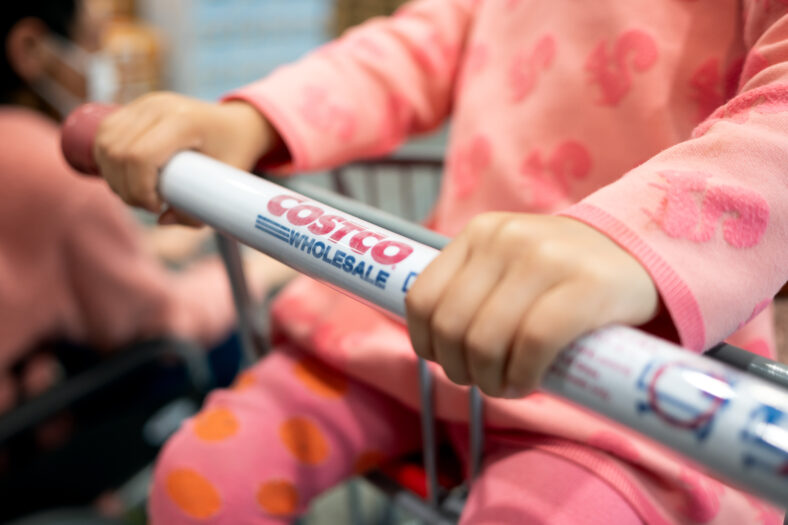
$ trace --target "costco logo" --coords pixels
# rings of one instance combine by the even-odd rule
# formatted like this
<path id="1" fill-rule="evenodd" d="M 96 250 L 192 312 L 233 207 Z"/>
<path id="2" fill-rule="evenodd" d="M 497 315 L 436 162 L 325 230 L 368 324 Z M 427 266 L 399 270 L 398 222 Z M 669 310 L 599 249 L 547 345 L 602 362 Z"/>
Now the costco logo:
<path id="1" fill-rule="evenodd" d="M 388 238 L 384 235 L 370 230 L 344 217 L 328 213 L 316 203 L 307 203 L 305 198 L 284 194 L 273 198 L 268 202 L 267 209 L 274 216 L 284 218 L 291 226 L 304 227 L 316 237 L 325 237 L 332 242 L 346 244 L 353 252 L 364 255 L 369 254 L 373 260 L 382 265 L 394 265 L 404 260 L 414 251 L 413 247 L 403 242 Z M 308 237 L 289 231 L 290 245 L 308 242 Z"/>

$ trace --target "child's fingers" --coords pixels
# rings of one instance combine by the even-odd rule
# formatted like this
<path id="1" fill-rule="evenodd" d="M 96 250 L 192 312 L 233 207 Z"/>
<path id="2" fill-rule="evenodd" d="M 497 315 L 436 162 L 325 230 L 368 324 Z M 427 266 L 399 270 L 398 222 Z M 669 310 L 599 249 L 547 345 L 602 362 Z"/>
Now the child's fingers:
<path id="1" fill-rule="evenodd" d="M 465 344 L 467 330 L 480 307 L 495 287 L 504 270 L 505 261 L 500 258 L 494 257 L 482 250 L 476 250 L 470 258 L 447 284 L 435 308 L 431 322 L 433 355 L 451 380 L 459 384 L 469 384 L 471 379 L 468 369 L 468 363 Z"/>
<path id="2" fill-rule="evenodd" d="M 129 146 L 127 164 L 128 190 L 130 194 L 131 204 L 143 207 L 153 212 L 159 212 L 161 208 L 161 200 L 158 195 L 157 188 L 159 171 L 172 156 L 179 151 L 196 147 L 197 143 L 195 137 L 190 135 L 187 127 L 183 125 L 181 121 L 174 119 L 167 118 L 158 121 L 145 132 L 136 142 Z"/>
<path id="3" fill-rule="evenodd" d="M 179 150 L 194 149 L 232 165 L 248 167 L 274 145 L 279 145 L 278 136 L 262 115 L 254 108 L 245 103 L 211 104 L 170 93 L 160 92 L 143 96 L 105 118 L 99 127 L 93 153 L 101 173 L 115 193 L 130 205 L 139 206 L 155 212 L 160 211 L 162 203 L 156 190 L 160 168 Z M 196 221 L 183 219 L 184 223 L 191 224 Z M 171 220 L 173 216 L 169 215 L 162 220 Z"/>
<path id="4" fill-rule="evenodd" d="M 168 159 L 160 160 L 163 156 L 171 156 L 177 149 L 168 146 L 168 141 L 161 140 L 163 133 L 159 132 L 154 140 L 149 140 L 148 135 L 157 130 L 162 123 L 173 119 L 173 103 L 167 94 L 155 94 L 141 97 L 107 116 L 99 127 L 94 146 L 94 155 L 101 174 L 107 181 L 112 189 L 128 204 L 145 208 L 155 212 L 160 210 L 161 202 L 156 192 L 157 175 L 158 167 Z"/>
<path id="5" fill-rule="evenodd" d="M 100 127 L 94 147 L 94 157 L 102 175 L 107 181 L 112 189 L 127 203 L 133 205 L 141 205 L 137 201 L 136 189 L 129 178 L 129 165 L 132 160 L 132 145 L 154 125 L 158 117 L 153 111 L 131 111 L 127 108 L 123 108 L 116 113 L 110 115 Z"/>
<path id="6" fill-rule="evenodd" d="M 120 132 L 125 113 L 123 108 L 109 115 L 102 121 L 97 132 L 93 147 L 93 156 L 100 173 L 112 190 L 125 201 L 126 185 L 122 164 L 119 160 L 121 151 L 119 147 L 118 141 L 121 136 Z"/>
<path id="7" fill-rule="evenodd" d="M 407 324 L 412 344 L 417 354 L 426 359 L 434 360 L 430 333 L 432 316 L 440 298 L 446 287 L 459 269 L 465 262 L 468 255 L 468 242 L 464 235 L 460 235 L 445 248 L 422 272 L 412 285 L 405 298 Z"/>
<path id="8" fill-rule="evenodd" d="M 130 205 L 140 207 L 155 213 L 161 211 L 161 202 L 156 190 L 159 164 L 156 160 L 156 149 L 145 146 L 152 143 L 150 136 L 156 134 L 156 130 L 161 128 L 161 121 L 153 121 L 147 128 L 140 130 L 139 135 L 134 141 L 126 145 L 123 161 L 127 195 L 124 200 Z"/>
<path id="9" fill-rule="evenodd" d="M 604 310 L 605 293 L 595 286 L 590 286 L 587 282 L 576 280 L 560 284 L 548 290 L 535 301 L 518 330 L 505 373 L 507 398 L 523 396 L 539 386 L 539 382 L 544 374 L 559 352 L 579 337 L 612 321 L 599 314 Z"/>
<path id="10" fill-rule="evenodd" d="M 546 273 L 540 274 L 526 267 L 515 267 L 508 270 L 478 310 L 466 332 L 465 345 L 472 383 L 476 385 L 485 393 L 492 396 L 500 396 L 504 394 L 505 382 L 505 368 L 510 356 L 516 334 L 534 300 L 555 284 L 557 277 Z"/>

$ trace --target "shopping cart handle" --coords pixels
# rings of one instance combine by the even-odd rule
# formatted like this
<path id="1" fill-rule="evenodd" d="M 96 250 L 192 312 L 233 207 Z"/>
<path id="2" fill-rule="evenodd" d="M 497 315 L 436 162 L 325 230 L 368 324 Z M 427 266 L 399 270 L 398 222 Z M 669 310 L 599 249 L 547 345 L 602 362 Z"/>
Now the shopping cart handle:
<path id="1" fill-rule="evenodd" d="M 100 124 L 108 115 L 117 110 L 120 106 L 95 103 L 90 103 L 79 107 L 68 116 L 62 127 L 61 138 L 61 148 L 67 162 L 76 170 L 84 174 L 93 175 L 99 175 L 99 170 L 93 152 L 94 143 Z"/>
<path id="2" fill-rule="evenodd" d="M 544 377 L 541 388 L 611 418 L 679 452 L 714 471 L 721 478 L 783 506 L 788 505 L 788 391 L 722 364 L 626 326 L 609 326 L 580 338 L 560 353 Z M 437 250 L 295 192 L 226 165 L 196 152 L 178 152 L 160 171 L 158 188 L 162 198 L 174 207 L 308 275 L 403 319 L 405 314 L 405 295 L 416 277 L 439 254 Z M 64 154 L 76 170 L 96 173 L 92 144 L 101 119 L 112 109 L 93 106 L 72 113 L 63 129 Z"/>

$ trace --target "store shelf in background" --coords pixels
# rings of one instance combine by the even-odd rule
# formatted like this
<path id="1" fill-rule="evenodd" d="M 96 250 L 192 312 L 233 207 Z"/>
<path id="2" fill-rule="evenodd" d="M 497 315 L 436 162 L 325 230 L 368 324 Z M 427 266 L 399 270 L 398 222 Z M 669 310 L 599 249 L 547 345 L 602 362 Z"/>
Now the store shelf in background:
<path id="1" fill-rule="evenodd" d="M 113 18 L 122 18 L 129 19 L 133 17 L 135 12 L 136 4 L 135 0 L 85 0 L 87 7 L 95 13 Z"/>
<path id="2" fill-rule="evenodd" d="M 192 8 L 186 24 L 196 31 L 196 36 L 207 36 L 217 32 L 221 34 L 226 33 L 232 36 L 245 36 L 248 32 L 252 37 L 262 30 L 286 33 L 291 30 L 301 28 L 311 31 L 318 27 L 325 34 L 325 24 L 332 10 L 332 0 L 191 0 Z"/>
<path id="3" fill-rule="evenodd" d="M 161 86 L 161 42 L 157 33 L 152 28 L 122 17 L 111 22 L 105 35 L 102 48 L 112 59 L 118 73 L 119 89 L 114 101 L 118 103 L 126 103 Z"/>
<path id="4" fill-rule="evenodd" d="M 265 76 L 279 65 L 293 61 L 326 41 L 328 37 L 327 26 L 333 6 L 332 0 L 167 0 L 139 0 L 138 13 L 146 20 L 158 28 L 166 42 L 165 81 L 166 87 L 182 93 L 206 99 L 215 99 L 227 91 Z"/>

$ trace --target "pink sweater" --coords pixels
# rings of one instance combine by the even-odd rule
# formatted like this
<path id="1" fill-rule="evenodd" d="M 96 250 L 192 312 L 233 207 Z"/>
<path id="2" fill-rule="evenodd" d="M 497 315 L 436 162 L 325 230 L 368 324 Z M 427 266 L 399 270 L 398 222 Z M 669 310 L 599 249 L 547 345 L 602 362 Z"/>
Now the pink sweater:
<path id="1" fill-rule="evenodd" d="M 736 343 L 768 355 L 774 354 L 770 300 L 788 277 L 788 45 L 788 3 L 784 0 L 674 0 L 634 1 L 422 0 L 411 3 L 390 19 L 373 20 L 313 54 L 230 96 L 255 104 L 281 133 L 293 159 L 285 171 L 312 170 L 389 152 L 411 134 L 433 129 L 452 117 L 447 169 L 432 225 L 443 234 L 456 234 L 473 215 L 492 210 L 567 214 L 609 235 L 641 261 L 653 278 L 683 346 L 698 352 L 729 336 L 749 320 L 755 320 L 732 337 Z M 547 448 L 593 470 L 620 490 L 648 523 L 776 523 L 780 519 L 761 503 L 696 472 L 662 448 L 548 395 L 535 394 L 522 401 L 487 399 L 487 426 L 561 438 Z M 283 295 L 273 311 L 282 332 L 328 362 L 414 406 L 418 405 L 416 364 L 404 329 L 360 304 L 303 279 Z M 437 413 L 447 420 L 466 421 L 465 390 L 452 384 L 437 370 Z M 592 444 L 599 452 L 591 452 L 572 443 Z"/>
<path id="2" fill-rule="evenodd" d="M 4 371 L 25 352 L 41 342 L 58 338 L 109 349 L 138 339 L 165 334 L 171 334 L 209 344 L 215 343 L 229 331 L 234 319 L 233 304 L 227 279 L 218 260 L 206 261 L 181 274 L 171 274 L 143 247 L 140 230 L 121 201 L 113 194 L 102 180 L 79 176 L 67 167 L 60 152 L 58 128 L 55 124 L 28 110 L 0 107 L 0 184 L 2 199 L 0 207 L 0 371 L 0 384 Z"/>

